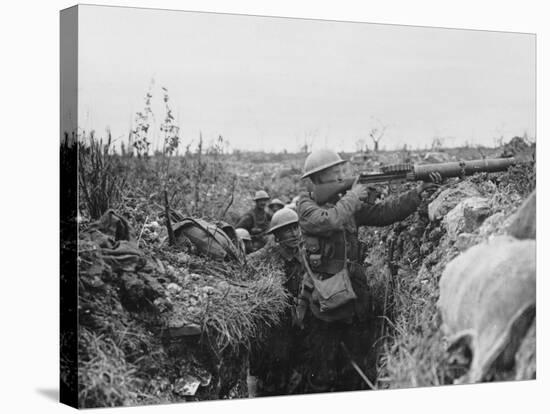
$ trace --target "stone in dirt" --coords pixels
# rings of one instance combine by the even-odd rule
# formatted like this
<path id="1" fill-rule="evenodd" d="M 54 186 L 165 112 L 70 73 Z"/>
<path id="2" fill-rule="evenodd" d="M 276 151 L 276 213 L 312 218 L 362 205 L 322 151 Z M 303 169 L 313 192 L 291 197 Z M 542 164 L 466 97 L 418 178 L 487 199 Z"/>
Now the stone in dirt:
<path id="1" fill-rule="evenodd" d="M 428 216 L 431 221 L 437 220 L 442 218 L 465 198 L 474 197 L 480 197 L 481 195 L 475 186 L 469 182 L 465 181 L 460 183 L 455 187 L 444 190 L 428 205 Z"/>
<path id="2" fill-rule="evenodd" d="M 487 238 L 493 235 L 502 234 L 502 229 L 508 219 L 507 215 L 503 212 L 497 212 L 486 219 L 480 227 L 478 232 L 479 236 L 483 238 Z"/>
<path id="3" fill-rule="evenodd" d="M 507 233 L 519 239 L 536 239 L 536 193 L 534 190 L 530 195 L 523 203 L 514 215 L 510 224 L 507 229 Z"/>
<path id="4" fill-rule="evenodd" d="M 464 232 L 472 232 L 479 228 L 485 219 L 491 215 L 491 208 L 487 199 L 482 197 L 471 197 L 461 201 L 444 217 L 443 224 L 447 231 L 448 236 L 453 240 L 457 239 L 458 235 Z"/>
<path id="5" fill-rule="evenodd" d="M 456 241 L 454 247 L 460 251 L 464 251 L 466 250 L 474 244 L 476 237 L 474 234 L 470 233 L 462 233 L 457 236 Z"/>
<path id="6" fill-rule="evenodd" d="M 451 158 L 447 153 L 443 152 L 427 152 L 422 160 L 426 163 L 439 163 L 446 162 L 451 160 Z"/>
<path id="7" fill-rule="evenodd" d="M 518 240 L 509 236 L 496 236 L 489 242 L 476 245 L 449 262 L 443 272 L 440 282 L 440 295 L 438 306 L 441 312 L 444 333 L 448 336 L 450 345 L 461 343 L 467 344 L 473 356 L 469 371 L 461 381 L 465 383 L 482 381 L 495 372 L 495 367 L 513 367 L 515 355 L 534 318 L 536 303 L 536 281 L 535 242 L 531 240 Z"/>

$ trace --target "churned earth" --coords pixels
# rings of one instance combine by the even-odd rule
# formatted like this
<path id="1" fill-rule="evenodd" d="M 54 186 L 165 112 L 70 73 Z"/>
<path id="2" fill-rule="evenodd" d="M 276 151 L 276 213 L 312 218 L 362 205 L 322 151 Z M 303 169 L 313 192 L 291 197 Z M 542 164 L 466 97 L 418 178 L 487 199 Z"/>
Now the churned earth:
<path id="1" fill-rule="evenodd" d="M 93 225 L 82 207 L 78 246 L 66 245 L 67 249 L 77 250 L 79 263 L 78 394 L 80 407 L 96 407 L 147 404 L 248 397 L 247 377 L 249 352 L 261 347 L 271 331 L 277 327 L 288 306 L 287 294 L 282 286 L 284 270 L 270 262 L 259 269 L 229 261 L 218 262 L 202 257 L 188 242 L 168 247 L 161 203 L 155 195 L 155 176 L 142 173 L 134 176 L 129 190 L 114 210 L 128 226 L 128 235 Z M 501 148 L 486 156 L 515 155 L 527 162 L 504 173 L 478 175 L 461 180 L 450 179 L 421 206 L 417 212 L 402 222 L 382 228 L 363 228 L 360 233 L 370 295 L 369 314 L 357 343 L 362 352 L 354 361 L 369 381 L 365 382 L 358 372 L 356 389 L 395 388 L 438 385 L 459 382 L 469 370 L 473 351 L 464 346 L 454 353 L 442 327 L 439 282 L 447 264 L 470 247 L 499 235 L 509 233 L 521 205 L 535 189 L 534 145 L 521 147 Z M 263 174 L 261 164 L 238 174 L 258 174 L 244 177 L 230 190 L 235 202 L 227 212 L 223 211 L 231 185 L 219 178 L 203 186 L 204 196 L 218 197 L 220 205 L 209 204 L 209 213 L 197 214 L 211 221 L 220 210 L 229 223 L 247 208 L 246 199 L 254 189 L 261 187 L 290 196 L 299 189 L 298 181 L 286 173 L 281 178 L 286 184 L 273 184 L 273 167 Z M 535 377 L 535 322 L 534 318 L 519 340 L 514 365 L 495 368 L 485 380 L 529 379 Z M 405 184 L 390 188 L 397 193 L 410 185 Z M 470 151 L 466 159 L 479 158 L 479 154 Z M 226 197 L 215 195 L 222 186 Z M 376 161 L 385 164 L 383 155 Z M 451 151 L 449 158 L 457 158 Z"/>

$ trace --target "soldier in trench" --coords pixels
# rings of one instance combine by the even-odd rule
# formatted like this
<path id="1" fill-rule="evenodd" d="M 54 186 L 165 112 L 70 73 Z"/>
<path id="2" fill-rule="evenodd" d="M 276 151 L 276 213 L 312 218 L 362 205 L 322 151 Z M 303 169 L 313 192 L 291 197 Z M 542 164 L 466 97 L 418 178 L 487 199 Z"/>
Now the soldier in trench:
<path id="1" fill-rule="evenodd" d="M 283 285 L 290 295 L 290 306 L 283 316 L 280 324 L 269 332 L 268 336 L 250 358 L 250 375 L 258 382 L 257 396 L 278 395 L 283 395 L 295 393 L 301 377 L 298 367 L 296 356 L 297 345 L 301 340 L 301 331 L 293 327 L 296 322 L 296 300 L 301 289 L 304 269 L 299 252 L 301 241 L 296 212 L 287 208 L 283 208 L 274 214 L 267 233 L 274 235 L 274 243 L 270 242 L 261 249 L 247 256 L 248 263 L 252 266 L 259 264 L 269 263 L 283 270 L 284 278 Z"/>
<path id="2" fill-rule="evenodd" d="M 276 198 L 272 200 L 271 200 L 268 205 L 269 211 L 273 214 L 285 207 L 285 205 L 280 199 Z"/>
<path id="3" fill-rule="evenodd" d="M 263 247 L 267 243 L 267 238 L 265 233 L 269 226 L 272 215 L 266 208 L 270 198 L 266 191 L 260 190 L 255 193 L 254 200 L 255 206 L 244 214 L 238 221 L 235 226 L 235 228 L 242 228 L 248 231 L 251 237 L 251 248 L 253 252 Z"/>
<path id="4" fill-rule="evenodd" d="M 305 327 L 301 353 L 308 368 L 305 392 L 318 392 L 350 390 L 366 388 L 360 376 L 353 372 L 350 359 L 361 361 L 360 356 L 369 351 L 362 348 L 362 338 L 369 333 L 365 321 L 367 316 L 368 294 L 366 287 L 366 277 L 359 254 L 358 226 L 385 226 L 402 220 L 416 211 L 424 195 L 434 190 L 441 181 L 440 173 L 432 173 L 432 183 L 420 183 L 418 187 L 393 198 L 372 204 L 367 202 L 370 190 L 365 185 L 357 183 L 342 197 L 336 195 L 324 205 L 318 205 L 310 193 L 302 193 L 297 203 L 300 228 L 305 248 L 301 250 L 306 271 L 299 299 L 300 303 L 307 303 L 309 307 L 299 306 L 297 318 Z M 303 178 L 311 179 L 314 194 L 316 186 L 344 178 L 342 166 L 345 162 L 337 153 L 329 150 L 318 150 L 311 153 L 305 161 Z"/>

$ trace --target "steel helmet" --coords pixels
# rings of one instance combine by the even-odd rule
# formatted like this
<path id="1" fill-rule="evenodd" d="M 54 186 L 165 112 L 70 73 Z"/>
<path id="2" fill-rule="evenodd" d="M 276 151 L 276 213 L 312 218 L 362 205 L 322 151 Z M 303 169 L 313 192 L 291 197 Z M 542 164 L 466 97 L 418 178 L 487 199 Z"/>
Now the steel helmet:
<path id="1" fill-rule="evenodd" d="M 331 150 L 325 149 L 321 149 L 312 152 L 308 156 L 305 161 L 304 166 L 304 173 L 301 178 L 303 179 L 313 174 L 321 171 L 336 165 L 340 165 L 348 161 L 342 159 L 337 153 Z"/>
<path id="2" fill-rule="evenodd" d="M 298 216 L 295 211 L 288 208 L 284 208 L 274 213 L 270 223 L 270 227 L 267 233 L 271 233 L 276 230 L 290 224 L 298 223 Z"/>
<path id="3" fill-rule="evenodd" d="M 262 190 L 258 190 L 260 191 L 256 191 L 255 195 L 253 199 L 254 199 L 254 201 L 265 199 L 269 199 L 270 198 L 266 191 Z"/>
<path id="4" fill-rule="evenodd" d="M 238 237 L 242 240 L 247 240 L 251 241 L 251 237 L 249 233 L 246 229 L 242 228 L 237 228 L 235 231 Z"/>
<path id="5" fill-rule="evenodd" d="M 274 205 L 278 205 L 282 207 L 286 206 L 285 205 L 280 199 L 274 198 L 269 204 L 270 207 Z"/>

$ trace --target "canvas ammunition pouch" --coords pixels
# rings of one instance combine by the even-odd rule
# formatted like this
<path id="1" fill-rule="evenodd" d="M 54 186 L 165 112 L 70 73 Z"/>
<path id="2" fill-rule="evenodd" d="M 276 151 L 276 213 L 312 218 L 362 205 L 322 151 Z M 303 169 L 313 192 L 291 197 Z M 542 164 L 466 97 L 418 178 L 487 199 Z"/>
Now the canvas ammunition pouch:
<path id="1" fill-rule="evenodd" d="M 320 319 L 327 321 L 332 321 L 350 318 L 353 314 L 353 303 L 357 297 L 353 289 L 347 265 L 346 243 L 344 231 L 331 236 L 330 243 L 326 243 L 320 238 L 309 236 L 305 236 L 305 251 L 302 249 L 306 271 L 313 286 L 311 297 L 312 304 L 311 308 L 314 315 Z"/>
<path id="2" fill-rule="evenodd" d="M 334 275 L 341 271 L 345 267 L 346 259 L 346 241 L 344 232 L 336 232 L 326 238 L 322 238 L 308 235 L 305 235 L 304 238 L 308 261 L 313 271 L 317 273 L 324 273 Z"/>
<path id="3" fill-rule="evenodd" d="M 312 300 L 319 303 L 320 313 L 331 311 L 340 307 L 357 298 L 353 290 L 347 266 L 345 266 L 340 272 L 325 279 L 318 278 L 313 272 L 311 275 L 313 281 L 314 289 L 312 293 Z"/>

